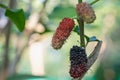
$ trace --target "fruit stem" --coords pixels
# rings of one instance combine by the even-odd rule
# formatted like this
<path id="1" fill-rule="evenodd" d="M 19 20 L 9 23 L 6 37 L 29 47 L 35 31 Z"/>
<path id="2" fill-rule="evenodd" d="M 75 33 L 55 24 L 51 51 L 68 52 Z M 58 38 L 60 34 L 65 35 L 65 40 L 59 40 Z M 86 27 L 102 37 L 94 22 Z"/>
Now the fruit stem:
<path id="1" fill-rule="evenodd" d="M 79 18 L 77 20 L 79 25 L 80 31 L 80 40 L 81 44 L 80 42 L 82 48 L 83 46 L 85 49 L 85 45 L 84 34 L 84 23 L 83 19 Z"/>
<path id="2" fill-rule="evenodd" d="M 83 0 L 78 0 L 78 3 L 81 3 L 82 1 Z"/>
<path id="3" fill-rule="evenodd" d="M 78 15 L 78 19 L 77 19 L 80 29 L 80 40 L 81 44 L 80 42 L 82 48 L 83 46 L 85 49 L 85 45 L 84 34 L 84 20 L 80 17 Z M 78 0 L 78 3 L 81 3 L 82 1 L 83 0 Z"/>

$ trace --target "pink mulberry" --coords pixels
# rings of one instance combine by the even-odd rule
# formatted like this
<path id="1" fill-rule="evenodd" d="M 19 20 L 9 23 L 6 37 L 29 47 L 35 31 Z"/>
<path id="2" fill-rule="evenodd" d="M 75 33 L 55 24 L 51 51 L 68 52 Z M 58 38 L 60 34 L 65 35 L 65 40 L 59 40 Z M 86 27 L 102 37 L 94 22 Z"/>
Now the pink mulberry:
<path id="1" fill-rule="evenodd" d="M 76 9 L 77 15 L 81 17 L 86 23 L 93 23 L 96 18 L 96 16 L 93 9 L 92 9 L 91 5 L 84 2 L 80 3 L 76 5 Z"/>

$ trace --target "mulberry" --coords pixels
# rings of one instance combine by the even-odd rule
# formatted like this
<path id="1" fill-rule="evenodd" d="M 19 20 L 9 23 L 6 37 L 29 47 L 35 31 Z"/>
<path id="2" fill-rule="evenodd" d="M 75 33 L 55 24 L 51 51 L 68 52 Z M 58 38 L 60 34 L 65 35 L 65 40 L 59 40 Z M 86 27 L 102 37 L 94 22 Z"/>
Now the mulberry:
<path id="1" fill-rule="evenodd" d="M 86 23 L 93 23 L 96 18 L 96 16 L 93 9 L 92 9 L 91 5 L 86 3 L 87 2 L 83 2 L 81 3 L 80 3 L 76 5 L 76 9 L 77 15 L 81 17 Z"/>
<path id="2" fill-rule="evenodd" d="M 64 43 L 65 41 L 69 36 L 75 24 L 73 19 L 68 18 L 64 18 L 60 23 L 58 28 L 56 30 L 55 34 L 53 35 L 52 42 L 52 47 L 55 49 L 60 49 Z"/>
<path id="3" fill-rule="evenodd" d="M 87 56 L 85 52 L 85 49 L 83 48 L 81 48 L 77 46 L 73 46 L 73 48 L 71 48 L 70 53 L 70 63 L 71 61 L 70 69 L 69 74 L 70 72 L 71 77 L 76 78 L 81 77 L 87 70 Z"/>

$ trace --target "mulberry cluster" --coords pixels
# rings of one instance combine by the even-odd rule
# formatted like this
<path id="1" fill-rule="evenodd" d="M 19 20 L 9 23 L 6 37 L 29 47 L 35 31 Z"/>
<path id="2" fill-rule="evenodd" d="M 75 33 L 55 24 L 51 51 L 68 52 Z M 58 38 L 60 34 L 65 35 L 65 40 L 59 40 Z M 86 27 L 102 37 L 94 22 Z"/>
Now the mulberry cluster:
<path id="1" fill-rule="evenodd" d="M 75 24 L 73 19 L 68 18 L 64 18 L 60 23 L 58 28 L 56 30 L 55 34 L 53 35 L 52 42 L 52 47 L 55 49 L 60 49 L 64 43 L 65 41 L 69 36 Z"/>
<path id="2" fill-rule="evenodd" d="M 85 49 L 83 48 L 81 48 L 77 46 L 73 46 L 73 48 L 71 48 L 70 53 L 70 63 L 71 61 L 70 69 L 69 74 L 70 72 L 71 77 L 76 78 L 80 77 L 86 72 L 87 68 L 87 57 L 85 51 Z"/>
<path id="3" fill-rule="evenodd" d="M 91 5 L 86 3 L 87 2 L 83 2 L 81 3 L 80 3 L 76 5 L 76 9 L 77 15 L 78 15 L 87 23 L 93 23 L 96 18 L 96 16 L 93 9 L 92 9 Z"/>

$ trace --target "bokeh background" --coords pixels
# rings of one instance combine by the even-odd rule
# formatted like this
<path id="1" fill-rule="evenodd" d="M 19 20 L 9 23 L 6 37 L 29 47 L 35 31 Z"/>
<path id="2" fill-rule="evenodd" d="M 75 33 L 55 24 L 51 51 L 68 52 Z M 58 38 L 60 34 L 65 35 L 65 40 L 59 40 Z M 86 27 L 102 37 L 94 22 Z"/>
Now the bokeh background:
<path id="1" fill-rule="evenodd" d="M 8 18 L 4 16 L 5 10 L 1 8 L 0 9 L 0 80 L 2 80 L 4 76 L 5 77 L 7 77 L 3 79 L 8 80 L 71 80 L 71 78 L 69 74 L 70 63 L 69 58 L 69 52 L 70 48 L 74 45 L 78 45 L 80 44 L 79 39 L 79 35 L 78 35 L 74 32 L 72 32 L 70 36 L 63 46 L 60 50 L 56 50 L 51 47 L 51 41 L 52 37 L 62 18 L 67 17 L 73 18 L 76 16 L 75 7 L 75 6 L 78 2 L 78 0 L 0 0 L 0 3 L 10 6 L 14 9 L 18 9 L 20 8 L 24 9 L 26 17 L 26 23 L 25 28 L 23 32 L 19 32 L 19 31 L 14 24 L 10 22 Z M 97 18 L 94 23 L 90 24 L 85 24 L 85 34 L 89 36 L 97 36 L 97 38 L 103 41 L 103 43 L 99 57 L 92 67 L 91 68 L 86 74 L 83 79 L 84 80 L 120 80 L 120 43 L 119 38 L 120 40 L 120 1 L 118 0 L 101 0 L 92 6 L 94 8 Z M 88 44 L 87 49 L 87 55 L 89 56 L 96 44 L 95 42 L 92 42 Z M 89 3 L 95 0 L 82 0 Z"/>

